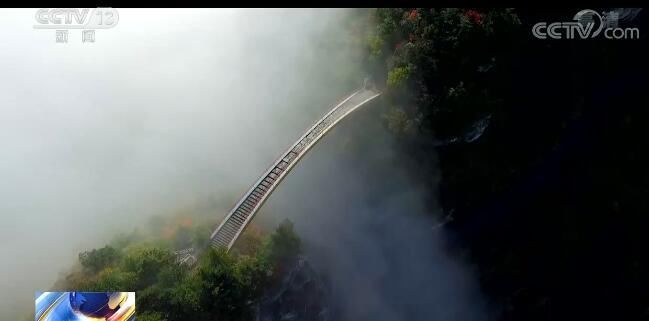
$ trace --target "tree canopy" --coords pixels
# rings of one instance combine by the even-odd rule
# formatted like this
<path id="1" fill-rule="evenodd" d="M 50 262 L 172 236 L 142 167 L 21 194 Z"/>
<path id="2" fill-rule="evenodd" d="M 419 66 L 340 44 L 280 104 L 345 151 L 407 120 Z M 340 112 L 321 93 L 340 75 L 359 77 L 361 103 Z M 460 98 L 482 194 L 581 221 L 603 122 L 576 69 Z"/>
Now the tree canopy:
<path id="1" fill-rule="evenodd" d="M 185 320 L 250 320 L 254 315 L 254 308 L 266 289 L 276 281 L 284 266 L 292 263 L 301 252 L 301 241 L 295 233 L 291 222 L 285 221 L 269 236 L 248 238 L 248 251 L 232 251 L 238 254 L 229 254 L 225 250 L 208 248 L 193 268 L 176 263 L 172 248 L 163 243 L 139 241 L 121 242 L 122 248 L 109 246 L 84 252 L 79 255 L 80 270 L 69 274 L 60 286 L 67 289 L 73 288 L 82 291 L 137 291 L 137 301 L 138 319 L 162 321 Z"/>

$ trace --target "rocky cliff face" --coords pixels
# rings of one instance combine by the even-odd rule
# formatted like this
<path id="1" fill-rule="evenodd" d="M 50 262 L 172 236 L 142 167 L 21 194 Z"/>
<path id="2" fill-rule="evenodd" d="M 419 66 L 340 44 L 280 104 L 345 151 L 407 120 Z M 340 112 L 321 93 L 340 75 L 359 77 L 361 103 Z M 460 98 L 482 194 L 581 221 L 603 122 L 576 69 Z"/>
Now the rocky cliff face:
<path id="1" fill-rule="evenodd" d="M 264 296 L 257 308 L 257 321 L 326 321 L 330 320 L 329 293 L 325 280 L 315 272 L 305 257 L 299 257 L 287 269 L 278 285 L 269 290 Z"/>

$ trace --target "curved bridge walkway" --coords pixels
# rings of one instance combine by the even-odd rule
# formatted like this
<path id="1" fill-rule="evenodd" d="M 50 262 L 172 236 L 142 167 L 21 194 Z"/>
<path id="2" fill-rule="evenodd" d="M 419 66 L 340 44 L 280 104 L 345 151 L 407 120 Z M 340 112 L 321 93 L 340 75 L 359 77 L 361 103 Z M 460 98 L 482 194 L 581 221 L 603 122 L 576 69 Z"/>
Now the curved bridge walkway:
<path id="1" fill-rule="evenodd" d="M 376 90 L 364 88 L 353 93 L 337 105 L 315 124 L 270 167 L 239 201 L 212 233 L 210 239 L 213 247 L 224 247 L 229 250 L 259 209 L 283 179 L 308 150 L 312 147 L 332 128 L 347 115 L 380 95 Z"/>

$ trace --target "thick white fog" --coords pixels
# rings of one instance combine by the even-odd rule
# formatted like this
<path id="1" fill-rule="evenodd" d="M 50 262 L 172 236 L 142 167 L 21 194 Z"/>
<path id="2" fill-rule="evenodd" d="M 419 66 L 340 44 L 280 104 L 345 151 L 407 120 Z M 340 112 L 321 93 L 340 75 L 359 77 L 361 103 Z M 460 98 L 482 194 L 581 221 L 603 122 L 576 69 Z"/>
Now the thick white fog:
<path id="1" fill-rule="evenodd" d="M 11 316 L 19 309 L 33 309 L 33 292 L 50 287 L 60 270 L 71 265 L 79 251 L 100 245 L 119 232 L 128 231 L 148 217 L 206 197 L 225 194 L 238 195 L 293 139 L 329 106 L 305 104 L 310 96 L 337 98 L 343 88 L 333 64 L 349 70 L 356 58 L 344 49 L 336 50 L 331 41 L 345 42 L 346 35 L 338 33 L 346 12 L 342 10 L 311 11 L 283 10 L 119 10 L 120 20 L 116 28 L 96 31 L 95 43 L 82 43 L 80 30 L 70 30 L 68 44 L 55 43 L 55 30 L 33 30 L 35 9 L 0 11 L 0 232 L 1 316 Z"/>
<path id="2" fill-rule="evenodd" d="M 361 83 L 362 37 L 350 30 L 349 10 L 153 10 L 119 9 L 119 22 L 116 28 L 96 31 L 95 43 L 81 43 L 81 30 L 71 30 L 68 44 L 55 43 L 55 30 L 33 30 L 35 9 L 0 10 L 0 276 L 0 320 L 32 313 L 34 291 L 47 290 L 62 271 L 73 264 L 79 251 L 103 245 L 113 236 L 144 224 L 149 217 L 213 197 L 235 201 L 273 160 L 334 102 Z M 390 151 L 389 137 L 374 126 L 367 152 L 342 151 L 336 144 L 344 144 L 344 133 L 359 133 L 346 123 L 303 160 L 259 215 L 270 212 L 269 221 L 290 217 L 309 248 L 321 248 L 308 253 L 324 273 L 329 273 L 341 304 L 341 314 L 352 320 L 430 320 L 426 315 L 446 320 L 481 320 L 481 302 L 467 271 L 442 251 L 439 236 L 431 231 L 434 215 L 426 215 L 420 192 L 396 166 L 384 185 L 364 186 L 372 168 L 361 164 L 375 160 L 380 171 L 400 162 L 398 156 Z M 377 193 L 385 193 L 385 200 L 375 201 Z M 323 196 L 308 192 L 322 189 Z M 423 214 L 397 217 L 398 213 Z M 389 280 L 385 273 L 398 273 Z"/>

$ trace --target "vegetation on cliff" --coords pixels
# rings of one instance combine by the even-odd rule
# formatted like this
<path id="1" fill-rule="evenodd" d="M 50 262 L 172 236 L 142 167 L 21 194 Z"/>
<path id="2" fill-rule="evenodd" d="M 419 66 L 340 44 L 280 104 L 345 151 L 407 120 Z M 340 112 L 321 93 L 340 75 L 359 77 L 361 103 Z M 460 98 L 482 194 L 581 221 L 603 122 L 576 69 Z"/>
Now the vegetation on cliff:
<path id="1" fill-rule="evenodd" d="M 646 40 L 613 40 L 602 37 L 590 39 L 536 39 L 531 32 L 534 23 L 571 21 L 578 9 L 401 8 L 375 9 L 371 25 L 372 32 L 367 38 L 367 60 L 384 92 L 386 126 L 400 139 L 404 157 L 413 163 L 413 176 L 430 184 L 432 191 L 439 189 L 440 200 L 445 210 L 453 213 L 454 220 L 446 226 L 454 237 L 452 245 L 468 251 L 480 270 L 481 285 L 502 320 L 597 319 L 645 320 L 647 316 L 649 255 L 647 171 L 649 136 L 644 133 L 649 112 L 645 81 L 647 49 Z M 632 9 L 590 8 L 597 11 L 622 10 L 620 26 L 646 28 L 646 12 Z M 438 165 L 443 176 L 437 182 Z"/>
<path id="2" fill-rule="evenodd" d="M 300 240 L 294 232 L 292 222 L 284 221 L 271 235 L 261 235 L 255 226 L 240 239 L 243 246 L 238 246 L 229 253 L 222 249 L 218 250 L 207 247 L 193 267 L 177 263 L 173 245 L 194 232 L 198 233 L 203 227 L 191 228 L 179 226 L 169 235 L 154 236 L 136 232 L 116 239 L 112 244 L 80 253 L 78 267 L 55 286 L 61 290 L 72 289 L 83 291 L 137 291 L 137 320 L 152 321 L 195 320 L 252 320 L 256 307 L 266 290 L 276 286 L 284 268 L 292 263 L 301 252 Z M 200 248 L 206 244 L 192 244 Z M 173 224 L 165 226 L 173 230 Z"/>

